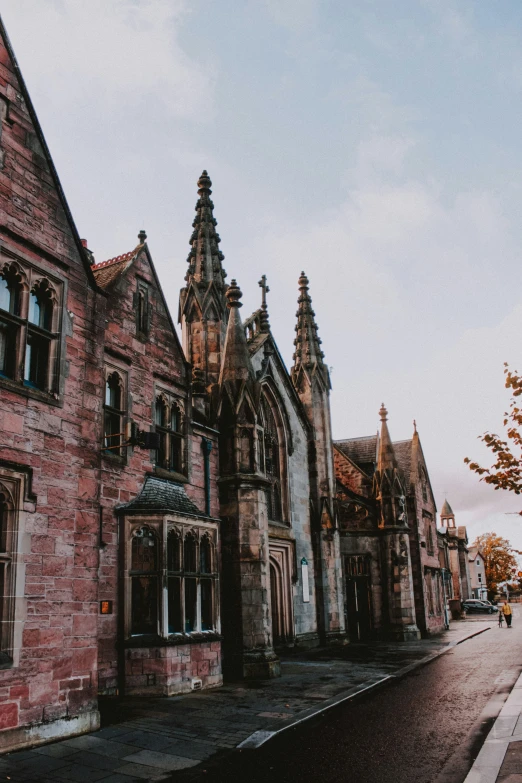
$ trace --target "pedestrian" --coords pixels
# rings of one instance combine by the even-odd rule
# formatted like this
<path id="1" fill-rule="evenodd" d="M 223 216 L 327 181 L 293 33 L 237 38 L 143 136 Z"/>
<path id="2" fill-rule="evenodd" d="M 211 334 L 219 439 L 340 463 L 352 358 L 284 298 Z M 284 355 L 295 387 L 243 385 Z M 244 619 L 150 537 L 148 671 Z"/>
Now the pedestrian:
<path id="1" fill-rule="evenodd" d="M 507 624 L 507 628 L 511 628 L 512 618 L 512 611 L 510 606 L 508 602 L 506 601 L 505 601 L 502 607 L 502 611 L 504 615 Z"/>
<path id="2" fill-rule="evenodd" d="M 501 608 L 498 613 L 498 621 L 499 627 L 503 627 L 504 618 L 504 614 L 503 613 L 502 608 Z"/>

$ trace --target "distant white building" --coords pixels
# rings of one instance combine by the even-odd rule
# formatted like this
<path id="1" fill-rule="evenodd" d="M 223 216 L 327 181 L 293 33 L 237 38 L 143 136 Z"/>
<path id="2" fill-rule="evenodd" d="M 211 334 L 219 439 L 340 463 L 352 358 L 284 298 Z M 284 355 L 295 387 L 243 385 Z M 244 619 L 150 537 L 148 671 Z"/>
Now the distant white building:
<path id="1" fill-rule="evenodd" d="M 478 547 L 472 545 L 469 549 L 469 568 L 471 580 L 471 586 L 473 597 L 477 599 L 487 599 L 487 589 L 484 558 Z"/>

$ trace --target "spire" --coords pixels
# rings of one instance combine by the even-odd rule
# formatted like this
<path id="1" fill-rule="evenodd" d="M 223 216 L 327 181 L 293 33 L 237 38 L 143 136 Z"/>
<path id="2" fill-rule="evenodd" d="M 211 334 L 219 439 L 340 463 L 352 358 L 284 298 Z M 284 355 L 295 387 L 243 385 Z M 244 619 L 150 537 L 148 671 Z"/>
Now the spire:
<path id="1" fill-rule="evenodd" d="M 230 381 L 253 379 L 253 372 L 244 329 L 241 320 L 239 309 L 242 305 L 241 301 L 242 293 L 234 278 L 227 289 L 226 294 L 229 317 L 223 354 L 223 358 L 219 380 L 220 384 Z"/>
<path id="2" fill-rule="evenodd" d="M 296 334 L 295 341 L 294 366 L 291 374 L 295 378 L 302 367 L 308 370 L 321 369 L 329 386 L 329 373 L 324 361 L 324 354 L 320 347 L 322 342 L 317 333 L 318 328 L 315 319 L 315 313 L 312 307 L 312 302 L 309 292 L 309 281 L 303 271 L 298 281 L 300 294 L 298 299 L 297 324 L 295 328 Z"/>
<path id="3" fill-rule="evenodd" d="M 196 206 L 196 216 L 193 222 L 193 232 L 190 239 L 191 249 L 188 256 L 189 267 L 185 278 L 188 284 L 191 280 L 206 286 L 213 281 L 219 291 L 223 290 L 226 273 L 222 266 L 224 255 L 219 249 L 220 238 L 215 228 L 218 223 L 212 214 L 214 205 L 210 197 L 212 192 L 211 187 L 212 183 L 205 169 L 198 180 L 198 193 L 199 197 Z"/>
<path id="4" fill-rule="evenodd" d="M 397 469 L 397 463 L 393 446 L 389 432 L 387 422 L 387 418 L 388 412 L 383 403 L 382 404 L 379 413 L 381 420 L 381 429 L 379 450 L 378 459 L 378 470 L 381 474 L 388 469 Z"/>
<path id="5" fill-rule="evenodd" d="M 454 514 L 447 500 L 445 499 L 443 506 L 441 510 L 441 517 L 448 516 L 454 516 Z"/>

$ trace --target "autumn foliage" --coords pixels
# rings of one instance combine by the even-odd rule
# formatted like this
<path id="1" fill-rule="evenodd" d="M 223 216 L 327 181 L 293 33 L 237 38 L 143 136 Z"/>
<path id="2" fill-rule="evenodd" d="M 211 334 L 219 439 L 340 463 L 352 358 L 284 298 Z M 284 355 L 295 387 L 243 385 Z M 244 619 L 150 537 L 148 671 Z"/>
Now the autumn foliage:
<path id="1" fill-rule="evenodd" d="M 469 465 L 470 469 L 478 474 L 484 482 L 493 485 L 495 490 L 502 489 L 511 491 L 518 495 L 522 493 L 522 411 L 520 398 L 522 394 L 522 380 L 517 371 L 511 371 L 506 362 L 504 366 L 505 382 L 506 388 L 511 389 L 511 398 L 509 411 L 504 413 L 504 419 L 503 423 L 507 434 L 503 437 L 496 434 L 487 432 L 479 437 L 493 453 L 495 461 L 491 468 L 485 468 L 466 457 L 464 461 Z"/>
<path id="2" fill-rule="evenodd" d="M 505 582 L 513 578 L 513 571 L 517 566 L 517 562 L 513 553 L 517 550 L 512 549 L 509 541 L 494 533 L 486 533 L 477 537 L 474 544 L 482 555 L 484 561 L 486 580 L 488 590 L 492 593 L 496 592 L 498 584 Z"/>

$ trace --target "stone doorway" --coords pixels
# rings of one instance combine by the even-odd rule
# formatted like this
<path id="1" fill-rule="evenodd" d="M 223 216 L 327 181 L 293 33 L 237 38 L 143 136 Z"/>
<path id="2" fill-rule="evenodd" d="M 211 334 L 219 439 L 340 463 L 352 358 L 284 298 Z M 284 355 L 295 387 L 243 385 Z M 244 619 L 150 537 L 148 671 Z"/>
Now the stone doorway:
<path id="1" fill-rule="evenodd" d="M 269 558 L 270 572 L 271 604 L 272 634 L 274 646 L 290 643 L 293 639 L 293 622 L 291 576 L 292 551 L 291 544 L 286 542 L 276 543 L 270 542 L 270 554 Z"/>
<path id="2" fill-rule="evenodd" d="M 346 556 L 345 561 L 345 581 L 347 625 L 350 641 L 363 641 L 370 638 L 372 629 L 371 596 L 370 569 L 370 558 L 366 556 Z"/>

